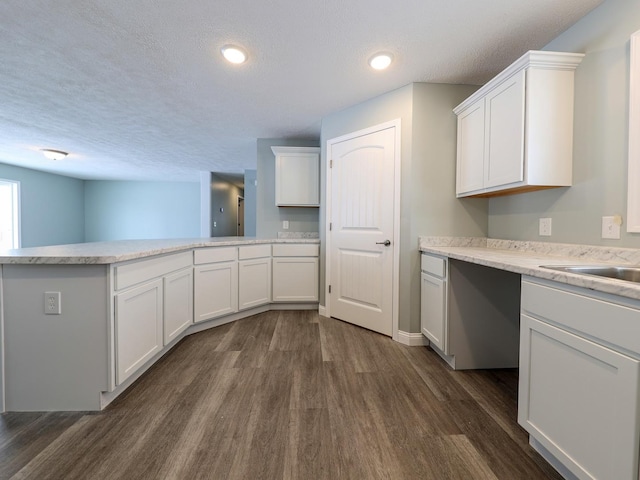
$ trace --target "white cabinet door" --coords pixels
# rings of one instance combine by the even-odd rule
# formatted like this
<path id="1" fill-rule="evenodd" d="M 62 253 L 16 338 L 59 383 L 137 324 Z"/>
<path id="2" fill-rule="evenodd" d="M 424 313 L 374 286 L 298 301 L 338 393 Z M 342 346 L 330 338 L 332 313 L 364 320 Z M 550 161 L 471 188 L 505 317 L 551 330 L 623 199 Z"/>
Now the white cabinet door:
<path id="1" fill-rule="evenodd" d="M 271 257 L 249 260 L 244 260 L 239 262 L 239 310 L 250 308 L 270 303 L 271 299 Z"/>
<path id="2" fill-rule="evenodd" d="M 445 352 L 446 340 L 446 281 L 422 272 L 421 277 L 421 326 L 422 332 L 436 347 Z"/>
<path id="3" fill-rule="evenodd" d="M 320 149 L 316 147 L 274 147 L 271 148 L 275 155 L 276 177 L 275 181 L 277 206 L 297 206 L 318 207 L 320 202 L 320 170 L 319 155 Z"/>
<path id="4" fill-rule="evenodd" d="M 164 345 L 166 345 L 186 329 L 189 325 L 193 323 L 193 268 L 188 268 L 164 277 Z"/>
<path id="5" fill-rule="evenodd" d="M 162 301 L 163 282 L 161 278 L 148 283 L 117 294 L 115 298 L 116 367 L 116 383 L 120 384 L 132 374 L 154 355 L 163 348 L 163 316 Z"/>
<path id="6" fill-rule="evenodd" d="M 525 71 L 523 70 L 507 80 L 486 96 L 485 101 L 486 116 L 485 135 L 484 187 L 487 188 L 524 181 L 524 141 L 525 107 Z"/>
<path id="7" fill-rule="evenodd" d="M 458 116 L 457 157 L 456 184 L 456 191 L 458 195 L 480 190 L 484 187 L 484 167 L 485 103 L 482 99 Z"/>
<path id="8" fill-rule="evenodd" d="M 236 261 L 197 266 L 194 270 L 194 321 L 198 322 L 237 312 L 238 308 L 238 265 Z"/>
<path id="9" fill-rule="evenodd" d="M 319 263 L 317 257 L 275 257 L 273 261 L 273 302 L 317 302 L 319 289 L 319 271 L 318 267 Z"/>
<path id="10" fill-rule="evenodd" d="M 638 480 L 638 411 L 640 362 L 634 359 L 556 327 L 522 314 L 521 323 L 520 364 L 518 422 L 539 442 L 580 479 L 594 479 Z"/>
<path id="11" fill-rule="evenodd" d="M 473 196 L 494 196 L 562 186 L 572 186 L 573 136 L 573 92 L 574 70 L 585 55 L 558 52 L 538 51 L 529 51 L 453 110 L 458 115 L 457 174 L 456 192 L 458 197 Z M 481 168 L 482 182 L 477 179 Z"/>

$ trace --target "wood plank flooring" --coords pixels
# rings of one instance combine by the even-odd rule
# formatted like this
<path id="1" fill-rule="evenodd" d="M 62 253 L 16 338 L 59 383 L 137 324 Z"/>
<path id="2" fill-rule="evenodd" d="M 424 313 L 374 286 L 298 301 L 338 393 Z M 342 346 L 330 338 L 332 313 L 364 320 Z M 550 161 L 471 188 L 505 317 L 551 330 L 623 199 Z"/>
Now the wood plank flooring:
<path id="1" fill-rule="evenodd" d="M 517 395 L 517 370 L 452 372 L 432 350 L 422 347 L 406 347 L 375 333 L 307 311 L 281 311 L 261 314 L 187 337 L 108 408 L 101 413 L 11 413 L 0 416 L 0 479 L 273 479 L 558 479 L 562 478 L 528 445 L 527 435 L 516 423 Z"/>

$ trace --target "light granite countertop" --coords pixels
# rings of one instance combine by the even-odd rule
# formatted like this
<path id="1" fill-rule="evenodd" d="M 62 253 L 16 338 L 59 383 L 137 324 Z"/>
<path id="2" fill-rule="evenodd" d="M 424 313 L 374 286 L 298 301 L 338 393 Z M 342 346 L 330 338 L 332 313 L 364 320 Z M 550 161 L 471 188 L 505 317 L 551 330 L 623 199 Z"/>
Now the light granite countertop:
<path id="1" fill-rule="evenodd" d="M 634 299 L 640 299 L 640 284 L 631 282 L 589 275 L 567 273 L 544 268 L 540 266 L 588 265 L 640 266 L 640 249 L 623 248 L 542 242 L 528 242 L 470 237 L 420 237 L 419 248 L 421 252 L 431 253 L 454 259 L 495 268 L 529 276 L 541 278 Z"/>
<path id="2" fill-rule="evenodd" d="M 109 264 L 138 259 L 152 256 L 189 250 L 194 248 L 267 244 L 283 244 L 287 243 L 300 244 L 320 244 L 318 239 L 297 238 L 281 239 L 261 239 L 250 237 L 217 237 L 211 238 L 140 240 L 127 240 L 73 244 L 26 248 L 0 251 L 0 264 Z"/>

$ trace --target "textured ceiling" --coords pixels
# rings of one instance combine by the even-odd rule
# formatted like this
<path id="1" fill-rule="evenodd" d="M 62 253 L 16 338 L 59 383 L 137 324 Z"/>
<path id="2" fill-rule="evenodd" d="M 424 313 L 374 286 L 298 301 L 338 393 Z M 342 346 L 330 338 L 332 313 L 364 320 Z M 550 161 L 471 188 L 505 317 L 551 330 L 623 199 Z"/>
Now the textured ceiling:
<path id="1" fill-rule="evenodd" d="M 238 172 L 255 167 L 256 138 L 288 137 L 318 139 L 321 117 L 412 82 L 482 84 L 529 49 L 541 48 L 597 5 L 601 0 L 279 0 L 4 0 L 0 1 L 0 162 L 89 179 L 198 180 L 198 171 Z M 249 62 L 240 66 L 225 64 L 218 51 L 225 43 L 240 44 L 249 51 Z M 396 60 L 387 72 L 371 71 L 366 60 L 378 50 L 392 51 Z M 47 161 L 38 151 L 41 147 L 70 151 L 70 157 L 58 162 Z"/>

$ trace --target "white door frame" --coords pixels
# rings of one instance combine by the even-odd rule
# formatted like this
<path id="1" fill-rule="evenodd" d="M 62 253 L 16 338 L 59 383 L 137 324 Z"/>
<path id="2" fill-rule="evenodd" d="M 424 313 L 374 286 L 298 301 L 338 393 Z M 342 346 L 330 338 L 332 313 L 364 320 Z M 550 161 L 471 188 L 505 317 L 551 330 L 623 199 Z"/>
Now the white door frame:
<path id="1" fill-rule="evenodd" d="M 326 147 L 326 159 L 325 204 L 326 208 L 325 223 L 325 315 L 331 317 L 331 296 L 328 288 L 331 283 L 331 233 L 330 229 L 331 217 L 331 201 L 332 183 L 329 165 L 332 146 L 341 142 L 390 128 L 395 127 L 394 177 L 394 220 L 393 243 L 394 247 L 393 260 L 392 325 L 392 339 L 398 342 L 399 298 L 400 230 L 400 203 L 401 197 L 400 193 L 401 179 L 401 118 L 394 120 L 334 138 L 327 140 Z"/>

